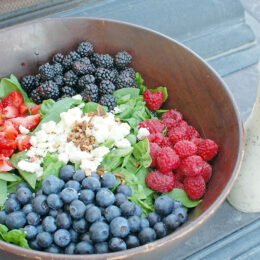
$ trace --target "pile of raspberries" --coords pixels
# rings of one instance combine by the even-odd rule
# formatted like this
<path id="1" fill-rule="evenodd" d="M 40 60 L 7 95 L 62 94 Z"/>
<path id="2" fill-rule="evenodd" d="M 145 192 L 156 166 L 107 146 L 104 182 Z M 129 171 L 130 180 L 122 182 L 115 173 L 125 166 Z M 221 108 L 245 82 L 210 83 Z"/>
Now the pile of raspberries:
<path id="1" fill-rule="evenodd" d="M 214 158 L 218 151 L 218 146 L 213 140 L 200 138 L 199 134 L 196 129 L 185 121 L 181 113 L 171 108 L 168 112 L 164 113 L 161 119 L 163 121 L 152 119 L 144 121 L 139 124 L 139 128 L 147 128 L 151 134 L 148 137 L 150 145 L 150 155 L 152 159 L 151 167 L 155 169 L 146 176 L 146 182 L 147 186 L 156 191 L 162 193 L 171 192 L 173 188 L 177 188 L 185 190 L 189 198 L 193 200 L 198 200 L 205 194 L 206 185 L 210 179 L 212 174 L 212 167 L 208 162 Z M 167 131 L 165 136 L 162 134 L 166 126 Z"/>

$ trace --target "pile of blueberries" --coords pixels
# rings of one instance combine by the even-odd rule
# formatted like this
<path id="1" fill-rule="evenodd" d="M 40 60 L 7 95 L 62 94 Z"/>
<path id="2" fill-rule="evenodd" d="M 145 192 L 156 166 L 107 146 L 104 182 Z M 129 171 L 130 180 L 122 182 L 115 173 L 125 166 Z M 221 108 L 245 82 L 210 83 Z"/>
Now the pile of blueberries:
<path id="1" fill-rule="evenodd" d="M 128 199 L 132 195 L 132 191 L 130 187 L 125 185 L 119 185 L 114 193 L 110 190 L 116 186 L 116 177 L 111 173 L 106 173 L 101 177 L 94 172 L 90 177 L 86 177 L 82 170 L 75 171 L 73 165 L 65 165 L 60 172 L 60 178 L 53 176 L 47 177 L 42 183 L 42 188 L 34 194 L 25 183 L 20 183 L 17 187 L 16 193 L 10 194 L 5 204 L 5 210 L 0 212 L 0 223 L 5 225 L 10 229 L 23 229 L 27 234 L 27 238 L 32 249 L 54 253 L 77 254 L 99 254 L 124 250 L 132 248 L 148 243 L 165 236 L 187 220 L 187 213 L 180 202 L 174 200 L 165 194 L 155 199 L 154 205 L 155 211 L 148 214 L 146 218 L 141 217 L 143 212 L 142 208 Z"/>

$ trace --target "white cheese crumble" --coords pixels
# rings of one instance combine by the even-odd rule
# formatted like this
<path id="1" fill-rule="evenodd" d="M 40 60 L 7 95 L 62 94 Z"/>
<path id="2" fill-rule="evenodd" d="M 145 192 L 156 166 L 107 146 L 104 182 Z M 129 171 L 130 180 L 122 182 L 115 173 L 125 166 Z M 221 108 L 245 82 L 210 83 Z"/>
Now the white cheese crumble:
<path id="1" fill-rule="evenodd" d="M 25 134 L 25 135 L 29 133 L 30 132 L 29 129 L 25 128 L 24 126 L 20 125 L 19 128 L 19 130 L 21 134 Z"/>
<path id="2" fill-rule="evenodd" d="M 143 140 L 144 139 L 148 136 L 150 135 L 150 133 L 148 129 L 147 128 L 143 128 L 141 127 L 138 131 L 137 137 L 139 140 Z"/>
<path id="3" fill-rule="evenodd" d="M 75 95 L 71 98 L 78 100 L 82 100 L 82 96 L 79 94 Z"/>

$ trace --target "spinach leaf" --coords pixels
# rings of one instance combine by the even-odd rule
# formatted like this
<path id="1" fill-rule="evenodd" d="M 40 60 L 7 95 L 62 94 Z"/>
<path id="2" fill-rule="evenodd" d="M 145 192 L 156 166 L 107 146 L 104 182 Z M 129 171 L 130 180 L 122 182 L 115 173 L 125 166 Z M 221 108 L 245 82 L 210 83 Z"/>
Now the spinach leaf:
<path id="1" fill-rule="evenodd" d="M 141 76 L 141 75 L 138 71 L 136 74 L 135 80 L 138 85 L 140 89 L 140 94 L 143 94 L 144 92 L 147 88 L 147 87 L 143 85 L 144 80 L 143 79 Z"/>
<path id="2" fill-rule="evenodd" d="M 98 109 L 99 104 L 94 102 L 87 102 L 82 111 L 84 112 L 82 113 L 97 112 L 97 107 Z M 102 109 L 104 114 L 107 113 L 108 110 L 106 106 L 102 106 Z"/>
<path id="3" fill-rule="evenodd" d="M 151 157 L 150 156 L 150 147 L 149 142 L 147 138 L 143 139 L 145 140 L 140 141 L 132 146 L 134 147 L 133 154 L 135 158 L 136 158 L 138 162 L 146 168 L 149 167 L 152 161 Z"/>
<path id="4" fill-rule="evenodd" d="M 136 88 L 124 88 L 116 90 L 113 94 L 116 99 L 116 100 L 119 105 L 121 100 L 122 102 L 123 100 L 122 104 L 126 102 L 123 101 L 128 101 L 131 99 L 135 98 L 139 96 L 140 90 Z M 128 96 L 127 97 L 127 98 L 124 97 Z"/>
<path id="5" fill-rule="evenodd" d="M 40 108 L 39 113 L 43 115 L 44 116 L 49 113 L 49 112 L 52 108 L 55 103 L 55 101 L 51 99 L 47 99 L 49 100 L 44 100 L 41 105 Z"/>
<path id="6" fill-rule="evenodd" d="M 156 112 L 159 116 L 163 116 L 161 115 L 169 111 L 169 109 L 158 109 L 160 110 L 156 110 Z"/>
<path id="7" fill-rule="evenodd" d="M 4 204 L 7 198 L 8 193 L 7 192 L 7 182 L 3 180 L 0 180 L 0 206 L 1 208 Z"/>
<path id="8" fill-rule="evenodd" d="M 11 182 L 14 182 L 21 181 L 21 178 L 18 176 L 12 173 L 7 172 L 4 172 L 0 173 L 0 180 Z"/>
<path id="9" fill-rule="evenodd" d="M 149 172 L 148 168 L 140 167 L 139 166 L 138 172 L 137 170 L 136 176 L 138 179 L 138 181 L 143 187 L 146 197 L 148 197 L 156 192 L 154 192 L 154 191 L 149 188 L 146 184 L 146 180 L 145 182 L 146 177 Z"/>
<path id="10" fill-rule="evenodd" d="M 141 200 L 137 198 L 132 196 L 133 197 L 129 197 L 129 201 L 130 200 L 136 204 L 142 207 L 143 211 L 142 217 L 146 217 L 149 213 L 154 211 L 154 209 L 153 202 L 148 200 Z"/>
<path id="11" fill-rule="evenodd" d="M 18 184 L 22 182 L 22 178 L 20 181 L 10 183 L 7 188 L 8 195 L 10 193 L 15 193 L 16 192 L 16 188 Z"/>

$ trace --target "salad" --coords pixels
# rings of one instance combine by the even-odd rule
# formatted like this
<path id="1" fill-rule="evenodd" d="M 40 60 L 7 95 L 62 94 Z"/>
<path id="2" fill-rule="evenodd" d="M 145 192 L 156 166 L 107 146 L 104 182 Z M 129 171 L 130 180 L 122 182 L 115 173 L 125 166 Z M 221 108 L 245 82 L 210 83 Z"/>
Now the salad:
<path id="1" fill-rule="evenodd" d="M 108 54 L 96 54 L 92 43 L 82 42 L 77 49 L 64 56 L 60 53 L 55 54 L 50 61 L 40 66 L 37 75 L 27 75 L 19 81 L 14 75 L 1 79 L 0 88 L 0 239 L 26 248 L 54 253 L 79 254 L 105 253 L 124 250 L 151 242 L 169 234 L 185 222 L 190 209 L 200 204 L 212 174 L 211 160 L 217 155 L 218 145 L 212 140 L 202 138 L 195 128 L 187 123 L 180 111 L 161 108 L 168 97 L 167 88 L 160 86 L 152 90 L 145 86 L 140 74 L 130 67 L 132 56 L 126 51 L 119 52 L 113 57 Z"/>

